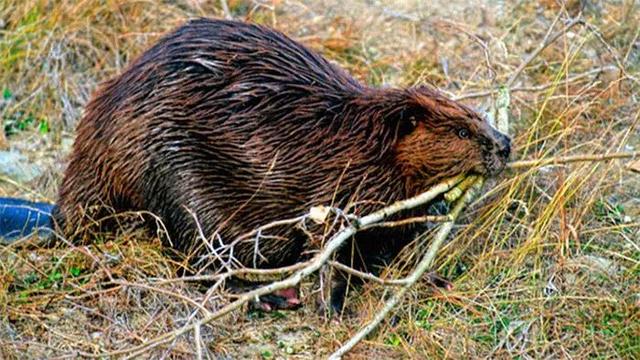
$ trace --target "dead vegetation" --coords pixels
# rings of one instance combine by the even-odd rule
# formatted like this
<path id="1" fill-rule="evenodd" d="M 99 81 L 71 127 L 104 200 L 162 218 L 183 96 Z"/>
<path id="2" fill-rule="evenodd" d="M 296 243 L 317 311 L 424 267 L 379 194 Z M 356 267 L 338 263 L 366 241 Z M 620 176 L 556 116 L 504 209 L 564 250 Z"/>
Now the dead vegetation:
<path id="1" fill-rule="evenodd" d="M 163 32 L 192 16 L 231 16 L 271 25 L 314 47 L 364 81 L 379 86 L 430 83 L 480 108 L 490 110 L 502 84 L 511 87 L 511 133 L 516 141 L 515 159 L 530 159 L 639 150 L 640 16 L 637 2 L 559 1 L 490 3 L 399 1 L 351 2 L 327 1 L 183 1 L 179 2 L 125 1 L 5 1 L 0 4 L 0 114 L 5 129 L 0 144 L 21 152 L 44 169 L 36 179 L 24 183 L 0 174 L 0 195 L 52 200 L 65 153 L 83 105 L 98 82 L 114 75 Z M 625 169 L 623 160 L 544 165 L 524 170 L 509 170 L 485 186 L 485 193 L 469 207 L 436 259 L 433 269 L 455 282 L 453 291 L 434 291 L 425 280 L 412 287 L 379 328 L 349 354 L 354 358 L 465 358 L 476 357 L 503 358 L 636 358 L 640 352 L 640 184 L 638 176 Z M 128 356 L 126 350 L 202 319 L 234 299 L 217 285 L 180 280 L 180 264 L 155 240 L 131 233 L 112 238 L 100 237 L 93 246 L 42 248 L 33 239 L 0 248 L 0 358 Z M 236 311 L 141 354 L 146 357 L 192 358 L 197 356 L 239 358 L 315 358 L 328 356 L 379 313 L 390 289 L 372 281 L 348 298 L 356 316 L 344 318 L 340 324 L 330 323 L 314 313 L 313 277 L 302 282 L 306 306 L 300 311 L 265 314 Z M 426 235 L 407 248 L 399 261 L 380 276 L 386 280 L 405 277 L 422 257 L 431 241 Z M 562 30 L 576 18 L 584 21 Z M 558 38 L 536 54 L 558 32 Z"/>

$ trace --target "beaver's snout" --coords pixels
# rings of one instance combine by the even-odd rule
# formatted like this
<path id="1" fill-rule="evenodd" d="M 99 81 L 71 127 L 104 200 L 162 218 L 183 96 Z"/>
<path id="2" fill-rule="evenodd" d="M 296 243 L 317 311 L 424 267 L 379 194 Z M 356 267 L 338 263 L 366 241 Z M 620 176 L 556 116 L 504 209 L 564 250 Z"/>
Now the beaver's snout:
<path id="1" fill-rule="evenodd" d="M 484 162 L 484 167 L 488 175 L 496 175 L 504 169 L 509 159 L 511 152 L 511 139 L 506 135 L 495 129 L 491 129 L 491 141 L 488 141 L 483 144 Z"/>

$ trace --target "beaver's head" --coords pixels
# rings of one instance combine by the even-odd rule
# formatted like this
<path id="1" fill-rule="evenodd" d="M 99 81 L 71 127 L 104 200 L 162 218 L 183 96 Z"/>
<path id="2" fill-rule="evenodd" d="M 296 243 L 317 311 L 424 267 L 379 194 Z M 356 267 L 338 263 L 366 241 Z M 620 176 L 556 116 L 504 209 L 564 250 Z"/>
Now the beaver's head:
<path id="1" fill-rule="evenodd" d="M 396 156 L 404 175 L 419 187 L 428 186 L 444 178 L 462 173 L 476 173 L 484 175 L 494 175 L 500 172 L 505 166 L 511 152 L 511 141 L 508 137 L 491 126 L 484 117 L 460 103 L 451 100 L 427 88 L 407 89 L 408 103 L 407 110 L 402 117 L 398 142 L 396 148 Z"/>

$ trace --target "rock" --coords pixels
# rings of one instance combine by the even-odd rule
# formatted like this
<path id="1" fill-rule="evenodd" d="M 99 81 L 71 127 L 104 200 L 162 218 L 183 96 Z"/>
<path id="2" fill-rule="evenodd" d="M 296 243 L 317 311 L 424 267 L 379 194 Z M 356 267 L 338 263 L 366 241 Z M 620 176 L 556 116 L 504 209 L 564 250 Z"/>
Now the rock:
<path id="1" fill-rule="evenodd" d="M 0 176 L 5 176 L 18 182 L 24 183 L 32 181 L 37 177 L 42 174 L 42 168 L 29 160 L 27 156 L 15 151 L 0 151 Z"/>

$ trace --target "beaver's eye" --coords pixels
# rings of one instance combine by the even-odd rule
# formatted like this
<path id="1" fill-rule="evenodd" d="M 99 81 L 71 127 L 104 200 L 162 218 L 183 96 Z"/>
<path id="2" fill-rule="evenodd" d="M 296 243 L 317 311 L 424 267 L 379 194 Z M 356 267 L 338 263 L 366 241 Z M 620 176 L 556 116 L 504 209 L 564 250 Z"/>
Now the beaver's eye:
<path id="1" fill-rule="evenodd" d="M 469 132 L 468 130 L 464 128 L 460 128 L 457 133 L 460 138 L 463 139 L 467 139 L 469 136 Z"/>
<path id="2" fill-rule="evenodd" d="M 412 126 L 413 127 L 415 128 L 417 124 L 417 122 L 415 118 L 416 117 L 411 116 L 409 119 Z"/>

